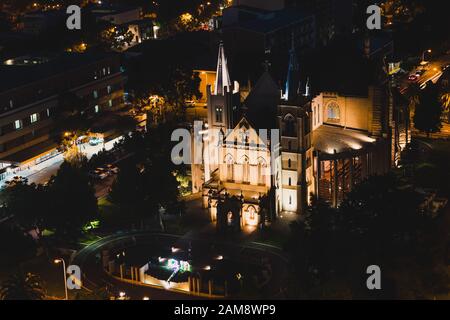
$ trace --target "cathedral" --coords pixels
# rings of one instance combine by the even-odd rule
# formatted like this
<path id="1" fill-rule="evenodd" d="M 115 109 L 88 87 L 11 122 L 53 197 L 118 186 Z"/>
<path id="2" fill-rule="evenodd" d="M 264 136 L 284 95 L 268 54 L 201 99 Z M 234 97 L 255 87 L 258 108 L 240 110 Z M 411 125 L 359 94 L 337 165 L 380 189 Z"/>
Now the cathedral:
<path id="1" fill-rule="evenodd" d="M 399 102 L 398 94 L 390 83 L 388 76 L 383 83 L 369 85 L 364 95 L 357 96 L 339 92 L 312 92 L 309 79 L 301 87 L 299 66 L 293 45 L 290 51 L 288 69 L 283 86 L 278 85 L 270 75 L 268 64 L 259 79 L 243 100 L 238 83 L 231 80 L 223 44 L 220 43 L 215 83 L 207 87 L 207 117 L 203 124 L 201 148 L 202 164 L 192 164 L 192 179 L 193 191 L 202 193 L 203 208 L 208 208 L 210 216 L 220 230 L 239 230 L 246 227 L 255 228 L 260 227 L 284 214 L 301 214 L 314 199 L 319 199 L 336 208 L 354 185 L 371 175 L 383 174 L 398 163 L 400 152 L 410 140 L 407 103 Z"/>

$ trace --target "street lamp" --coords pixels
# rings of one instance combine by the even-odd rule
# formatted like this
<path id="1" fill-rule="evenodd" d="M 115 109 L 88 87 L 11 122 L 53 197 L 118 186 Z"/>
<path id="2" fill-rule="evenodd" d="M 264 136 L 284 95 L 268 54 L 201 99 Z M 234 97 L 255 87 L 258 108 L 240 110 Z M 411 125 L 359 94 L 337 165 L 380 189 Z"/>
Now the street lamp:
<path id="1" fill-rule="evenodd" d="M 65 291 L 65 300 L 68 300 L 68 291 L 67 286 L 66 271 L 66 267 L 65 262 L 63 258 L 58 258 L 54 260 L 55 265 L 56 264 L 58 264 L 62 262 L 63 270 L 64 283 Z"/>
<path id="2" fill-rule="evenodd" d="M 430 49 L 426 49 L 428 50 L 423 51 L 422 55 L 422 59 L 421 64 L 423 64 L 421 65 L 426 64 L 425 57 L 425 53 L 430 53 L 433 51 Z"/>

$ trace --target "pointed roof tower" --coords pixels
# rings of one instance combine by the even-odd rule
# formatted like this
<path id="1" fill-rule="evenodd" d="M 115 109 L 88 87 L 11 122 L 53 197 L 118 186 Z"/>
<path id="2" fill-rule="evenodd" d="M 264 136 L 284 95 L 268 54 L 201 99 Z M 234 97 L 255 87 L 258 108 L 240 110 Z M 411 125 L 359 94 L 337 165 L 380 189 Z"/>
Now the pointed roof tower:
<path id="1" fill-rule="evenodd" d="M 299 66 L 298 61 L 296 56 L 294 40 L 294 34 L 292 34 L 291 47 L 289 54 L 290 54 L 289 64 L 284 91 L 282 98 L 287 101 L 292 99 L 297 95 L 299 86 Z"/>
<path id="2" fill-rule="evenodd" d="M 227 63 L 224 50 L 223 42 L 220 42 L 219 46 L 218 61 L 217 63 L 216 78 L 214 91 L 215 95 L 225 95 L 223 94 L 231 89 L 231 82 L 228 70 Z"/>

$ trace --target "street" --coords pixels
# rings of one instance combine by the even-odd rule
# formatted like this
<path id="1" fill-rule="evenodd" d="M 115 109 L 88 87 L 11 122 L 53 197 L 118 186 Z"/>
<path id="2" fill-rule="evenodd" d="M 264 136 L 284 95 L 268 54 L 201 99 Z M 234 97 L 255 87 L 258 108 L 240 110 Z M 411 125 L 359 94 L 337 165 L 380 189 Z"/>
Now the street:
<path id="1" fill-rule="evenodd" d="M 417 80 L 422 90 L 424 88 L 427 82 L 431 80 L 435 83 L 439 78 L 442 74 L 442 70 L 446 65 L 450 64 L 450 54 L 447 54 L 430 61 L 429 61 L 427 65 L 425 66 L 426 70 Z M 405 74 L 399 81 L 400 92 L 404 94 L 408 87 L 411 83 L 408 79 L 409 75 L 417 70 L 414 70 Z"/>
<path id="2" fill-rule="evenodd" d="M 17 176 L 27 178 L 29 183 L 42 184 L 46 183 L 51 177 L 51 176 L 56 174 L 59 168 L 64 161 L 64 154 L 59 154 L 51 158 L 36 165 L 34 165 L 10 175 L 7 179 L 0 181 L 0 187 L 4 186 L 6 181 L 9 181 L 13 179 Z M 93 146 L 88 143 L 85 143 L 78 146 L 80 152 L 86 156 L 89 159 L 103 149 L 107 150 L 111 150 L 116 142 L 123 137 L 119 137 L 102 144 Z M 102 180 L 96 186 L 96 197 L 102 197 L 106 195 L 113 180 L 113 176 L 110 176 Z"/>

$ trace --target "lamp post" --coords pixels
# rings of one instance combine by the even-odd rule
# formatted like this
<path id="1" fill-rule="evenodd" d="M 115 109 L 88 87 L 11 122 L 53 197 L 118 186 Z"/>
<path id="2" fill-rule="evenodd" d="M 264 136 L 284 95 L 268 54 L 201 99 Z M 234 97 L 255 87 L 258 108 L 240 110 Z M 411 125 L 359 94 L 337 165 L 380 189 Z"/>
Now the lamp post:
<path id="1" fill-rule="evenodd" d="M 63 270 L 64 283 L 65 293 L 65 300 L 68 300 L 68 291 L 67 286 L 66 271 L 66 267 L 65 262 L 63 258 L 58 258 L 54 260 L 55 265 L 56 264 L 58 264 L 62 262 Z"/>

